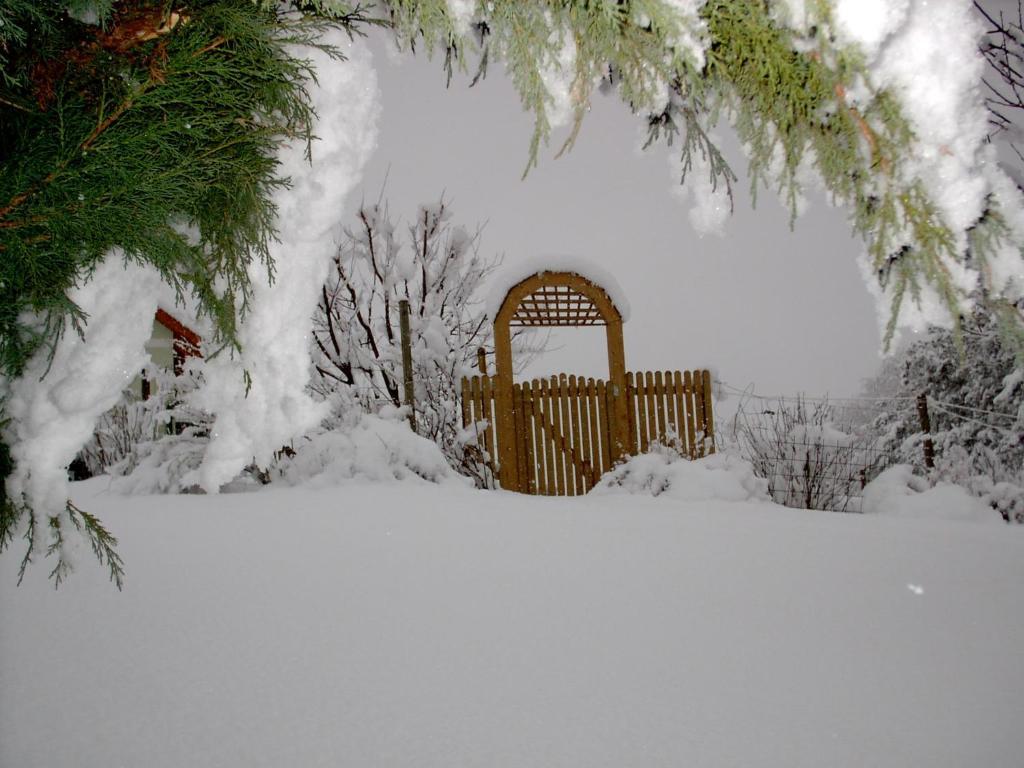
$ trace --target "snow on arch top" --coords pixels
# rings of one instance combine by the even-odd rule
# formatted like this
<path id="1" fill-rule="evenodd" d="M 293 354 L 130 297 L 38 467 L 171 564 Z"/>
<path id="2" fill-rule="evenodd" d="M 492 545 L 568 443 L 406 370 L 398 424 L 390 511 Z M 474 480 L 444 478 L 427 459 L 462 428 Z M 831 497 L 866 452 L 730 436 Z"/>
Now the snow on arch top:
<path id="1" fill-rule="evenodd" d="M 603 267 L 581 256 L 565 254 L 543 254 L 503 267 L 493 278 L 491 288 L 487 296 L 485 309 L 488 317 L 491 321 L 495 319 L 509 291 L 522 281 L 534 275 L 552 272 L 567 272 L 574 273 L 590 281 L 605 291 L 618 311 L 623 322 L 628 321 L 630 314 L 630 306 L 625 294 L 615 277 Z"/>

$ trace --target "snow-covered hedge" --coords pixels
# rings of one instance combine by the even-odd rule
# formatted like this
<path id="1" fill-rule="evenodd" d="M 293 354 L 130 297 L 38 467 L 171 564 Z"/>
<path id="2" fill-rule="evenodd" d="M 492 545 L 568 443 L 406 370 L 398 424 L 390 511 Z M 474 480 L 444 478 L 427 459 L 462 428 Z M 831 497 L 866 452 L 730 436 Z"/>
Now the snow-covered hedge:
<path id="1" fill-rule="evenodd" d="M 933 485 L 925 478 L 914 474 L 913 468 L 908 465 L 900 464 L 888 468 L 866 486 L 863 492 L 863 509 L 864 513 L 910 518 L 964 520 L 987 522 L 1003 522 L 1001 515 L 982 499 L 972 495 L 964 488 L 958 485 L 940 481 Z"/>
<path id="2" fill-rule="evenodd" d="M 294 441 L 294 454 L 281 453 L 268 472 L 272 482 L 280 481 L 290 485 L 322 486 L 335 484 L 345 480 L 358 479 L 374 481 L 418 480 L 435 483 L 472 486 L 472 481 L 458 474 L 451 468 L 445 455 L 437 444 L 412 432 L 402 410 L 398 409 L 382 415 L 355 414 L 344 428 L 325 429 Z"/>
<path id="3" fill-rule="evenodd" d="M 401 408 L 379 415 L 351 412 L 342 419 L 330 421 L 278 451 L 266 468 L 251 464 L 219 488 L 223 492 L 256 490 L 267 484 L 325 486 L 352 480 L 386 481 L 405 480 L 472 485 L 472 481 L 455 472 L 439 447 L 433 442 L 412 432 Z M 127 459 L 110 468 L 112 492 L 125 495 L 201 492 L 199 469 L 209 440 L 187 429 L 182 435 L 171 435 L 137 444 Z"/>
<path id="4" fill-rule="evenodd" d="M 683 459 L 674 449 L 656 445 L 651 452 L 630 458 L 605 475 L 592 491 L 591 495 L 632 494 L 660 496 L 682 501 L 704 501 L 719 500 L 732 501 L 769 500 L 767 483 L 756 476 L 750 463 L 734 455 L 721 453 L 696 460 Z"/>

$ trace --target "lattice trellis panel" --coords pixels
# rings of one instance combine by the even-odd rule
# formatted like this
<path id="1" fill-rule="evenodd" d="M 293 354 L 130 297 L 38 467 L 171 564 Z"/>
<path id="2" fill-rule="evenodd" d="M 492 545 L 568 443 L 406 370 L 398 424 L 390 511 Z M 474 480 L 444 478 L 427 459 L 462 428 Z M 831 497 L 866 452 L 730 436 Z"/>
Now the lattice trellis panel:
<path id="1" fill-rule="evenodd" d="M 596 326 L 606 325 L 606 321 L 597 307 L 590 298 L 568 286 L 562 285 L 547 285 L 539 288 L 522 299 L 510 321 L 511 326 L 557 327 Z"/>

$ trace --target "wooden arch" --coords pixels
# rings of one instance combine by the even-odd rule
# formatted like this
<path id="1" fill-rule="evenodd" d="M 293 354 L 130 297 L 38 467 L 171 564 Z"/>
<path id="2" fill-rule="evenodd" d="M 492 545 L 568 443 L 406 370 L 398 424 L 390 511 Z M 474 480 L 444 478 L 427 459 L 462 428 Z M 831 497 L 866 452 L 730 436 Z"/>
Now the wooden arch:
<path id="1" fill-rule="evenodd" d="M 622 434 L 627 428 L 626 380 L 622 315 L 606 291 L 590 279 L 570 271 L 545 271 L 531 275 L 509 289 L 494 320 L 495 365 L 495 397 L 500 478 L 502 488 L 523 491 L 518 475 L 517 446 L 515 432 L 511 327 L 572 327 L 605 325 L 606 330 L 609 377 L 608 385 L 614 414 L 610 443 L 612 462 L 627 454 L 628 434 Z"/>

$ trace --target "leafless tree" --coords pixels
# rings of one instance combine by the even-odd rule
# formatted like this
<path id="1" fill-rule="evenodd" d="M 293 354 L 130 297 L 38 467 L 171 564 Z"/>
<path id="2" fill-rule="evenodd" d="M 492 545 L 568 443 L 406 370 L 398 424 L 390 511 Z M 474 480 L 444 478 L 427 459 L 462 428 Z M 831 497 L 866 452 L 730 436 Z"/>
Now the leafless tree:
<path id="1" fill-rule="evenodd" d="M 1015 12 L 990 9 L 992 3 L 974 0 L 975 9 L 986 23 L 986 31 L 979 48 L 990 67 L 983 80 L 993 134 L 1006 132 L 1010 135 L 1009 145 L 1020 158 L 1024 159 L 1014 140 L 1018 121 L 1024 109 L 1024 11 L 1022 0 L 1018 0 Z"/>
<path id="2" fill-rule="evenodd" d="M 338 251 L 313 320 L 313 334 L 316 347 L 314 391 L 327 398 L 340 392 L 371 413 L 386 406 L 401 407 L 402 380 L 399 301 L 409 301 L 417 431 L 438 443 L 453 465 L 485 486 L 490 483 L 489 459 L 463 438 L 460 399 L 462 377 L 473 374 L 480 347 L 493 356 L 491 320 L 485 315 L 481 293 L 486 279 L 500 263 L 499 257 L 483 257 L 480 252 L 481 228 L 471 232 L 452 223 L 450 206 L 443 198 L 437 203 L 421 206 L 404 239 L 398 236 L 386 204 L 362 205 Z"/>

